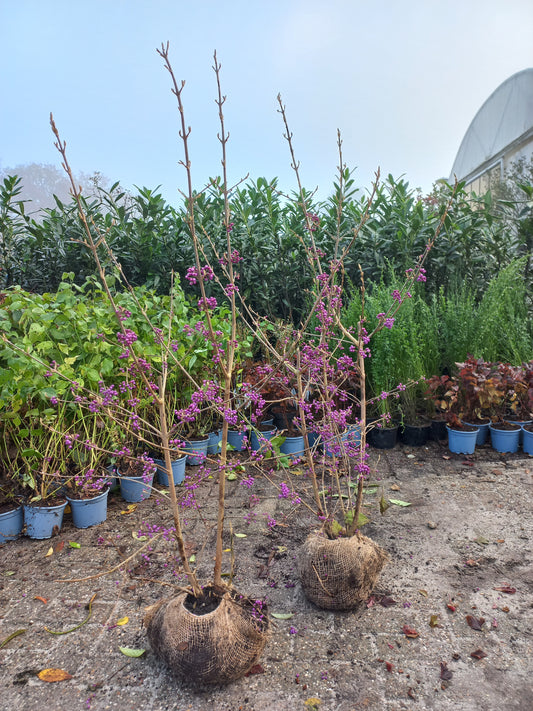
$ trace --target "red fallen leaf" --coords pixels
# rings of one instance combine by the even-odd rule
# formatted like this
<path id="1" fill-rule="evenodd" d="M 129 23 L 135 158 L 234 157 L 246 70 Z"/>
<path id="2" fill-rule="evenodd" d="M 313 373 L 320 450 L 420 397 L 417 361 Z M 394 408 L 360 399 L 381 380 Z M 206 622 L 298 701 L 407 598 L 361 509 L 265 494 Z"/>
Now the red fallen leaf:
<path id="1" fill-rule="evenodd" d="M 474 466 L 474 462 L 468 461 L 469 460 L 465 460 L 460 463 L 464 466 Z"/>
<path id="2" fill-rule="evenodd" d="M 45 604 L 47 604 L 48 600 L 45 598 L 41 596 L 35 596 L 34 599 L 43 602 Z"/>
<path id="3" fill-rule="evenodd" d="M 445 662 L 441 662 L 440 665 L 441 669 L 440 676 L 441 680 L 443 680 L 448 681 L 452 679 L 453 673 L 452 671 L 448 669 L 447 665 Z"/>
<path id="4" fill-rule="evenodd" d="M 499 587 L 496 587 L 492 590 L 499 591 L 509 594 L 515 594 L 516 592 L 516 588 L 509 586 L 503 586 Z"/>
<path id="5" fill-rule="evenodd" d="M 388 672 L 392 672 L 392 671 L 394 667 L 392 663 L 388 662 L 386 662 L 386 668 Z"/>
<path id="6" fill-rule="evenodd" d="M 65 541 L 59 541 L 55 547 L 54 548 L 54 552 L 57 553 L 62 551 L 64 547 L 65 543 Z"/>
<path id="7" fill-rule="evenodd" d="M 265 673 L 265 669 L 263 668 L 261 664 L 256 664 L 251 667 L 251 669 L 247 672 L 246 676 Z"/>
<path id="8" fill-rule="evenodd" d="M 465 562 L 466 565 L 470 567 L 474 567 L 478 566 L 478 561 L 473 559 L 467 559 Z"/>
<path id="9" fill-rule="evenodd" d="M 374 596 L 372 594 L 367 601 L 366 606 L 367 604 L 367 608 L 370 608 L 376 604 L 376 600 Z"/>
<path id="10" fill-rule="evenodd" d="M 483 650 L 479 649 L 471 653 L 471 657 L 472 657 L 477 660 L 483 659 L 484 658 L 488 656 Z"/>
<path id="11" fill-rule="evenodd" d="M 414 691 L 412 687 L 409 687 L 407 694 L 411 699 L 416 700 L 416 696 Z M 449 458 L 448 456 L 447 458 Z"/>
<path id="12" fill-rule="evenodd" d="M 419 634 L 415 629 L 408 626 L 409 625 L 404 625 L 402 629 L 405 635 L 409 638 L 416 638 L 420 635 Z"/>
<path id="13" fill-rule="evenodd" d="M 481 631 L 485 620 L 483 617 L 477 618 L 471 615 L 467 615 L 466 618 L 467 623 L 472 629 L 477 631 Z"/>
<path id="14" fill-rule="evenodd" d="M 451 612 L 455 612 L 457 608 L 456 607 L 456 606 L 451 603 L 447 603 L 447 607 Z"/>
<path id="15" fill-rule="evenodd" d="M 384 596 L 380 601 L 380 605 L 386 608 L 390 607 L 396 604 L 396 602 L 392 597 L 388 596 Z"/>

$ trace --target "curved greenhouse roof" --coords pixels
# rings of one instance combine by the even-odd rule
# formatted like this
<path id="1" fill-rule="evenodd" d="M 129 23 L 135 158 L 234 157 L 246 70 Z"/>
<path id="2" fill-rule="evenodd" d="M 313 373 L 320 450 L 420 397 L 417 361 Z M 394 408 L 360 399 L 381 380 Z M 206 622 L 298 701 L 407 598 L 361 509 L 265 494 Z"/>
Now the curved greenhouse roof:
<path id="1" fill-rule="evenodd" d="M 479 176 L 497 167 L 502 171 L 511 157 L 517 158 L 524 146 L 531 146 L 533 153 L 533 68 L 528 68 L 513 75 L 501 84 L 482 105 L 472 121 L 463 139 L 453 165 L 450 178 L 452 181 L 454 176 L 469 183 Z"/>

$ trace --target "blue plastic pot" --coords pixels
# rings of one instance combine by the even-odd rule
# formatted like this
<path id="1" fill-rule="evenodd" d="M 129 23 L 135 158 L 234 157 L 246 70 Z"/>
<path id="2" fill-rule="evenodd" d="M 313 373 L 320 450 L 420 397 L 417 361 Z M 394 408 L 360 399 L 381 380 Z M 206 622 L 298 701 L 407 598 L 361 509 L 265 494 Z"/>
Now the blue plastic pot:
<path id="1" fill-rule="evenodd" d="M 490 420 L 487 420 L 487 422 L 479 423 L 474 424 L 463 420 L 464 424 L 474 427 L 477 427 L 479 430 L 476 441 L 476 445 L 480 446 L 485 444 L 488 438 L 489 430 Z"/>
<path id="2" fill-rule="evenodd" d="M 524 428 L 526 427 L 522 425 L 523 448 L 523 452 L 533 456 L 533 431 Z"/>
<path id="3" fill-rule="evenodd" d="M 104 491 L 96 496 L 88 499 L 75 499 L 67 497 L 71 509 L 74 526 L 77 528 L 87 528 L 101 523 L 105 521 L 107 517 L 107 501 L 109 489 L 108 486 Z"/>
<path id="4" fill-rule="evenodd" d="M 339 435 L 333 436 L 323 443 L 324 453 L 329 457 L 338 456 L 342 456 L 344 448 L 343 443 L 347 443 L 349 439 L 349 434 L 348 430 L 347 430 Z"/>
<path id="5" fill-rule="evenodd" d="M 187 453 L 187 464 L 194 466 L 198 466 L 204 462 L 207 455 L 207 450 L 209 443 L 209 437 L 203 438 L 205 439 L 185 441 L 184 448 Z"/>
<path id="6" fill-rule="evenodd" d="M 20 505 L 13 509 L 0 514 L 0 545 L 8 541 L 15 540 L 21 532 L 23 527 L 23 510 L 21 505 Z"/>
<path id="7" fill-rule="evenodd" d="M 178 459 L 172 461 L 171 466 L 174 484 L 176 485 L 180 484 L 184 481 L 187 456 L 183 456 Z M 159 484 L 163 486 L 169 486 L 169 479 L 164 460 L 154 459 L 154 462 L 157 467 L 157 479 Z"/>
<path id="8" fill-rule="evenodd" d="M 106 470 L 108 474 L 107 480 L 110 490 L 118 488 L 119 482 L 118 482 L 116 466 L 112 464 L 108 466 L 107 465 Z"/>
<path id="9" fill-rule="evenodd" d="M 289 455 L 292 461 L 304 455 L 304 439 L 302 434 L 298 436 L 290 437 L 286 437 L 282 445 L 281 443 L 280 449 L 281 453 Z"/>
<path id="10" fill-rule="evenodd" d="M 523 441 L 523 426 L 533 424 L 533 420 L 506 420 L 506 422 L 507 422 L 514 425 L 519 425 L 521 429 L 521 430 L 519 434 L 519 445 L 522 445 Z"/>
<path id="11" fill-rule="evenodd" d="M 63 520 L 64 511 L 68 502 L 65 500 L 62 504 L 51 506 L 24 505 L 24 518 L 26 526 L 26 535 L 33 539 L 46 539 L 51 537 L 55 528 L 61 529 Z"/>
<path id="12" fill-rule="evenodd" d="M 242 431 L 234 430 L 228 430 L 228 434 L 227 438 L 228 444 L 234 447 L 235 451 L 242 451 L 244 445 L 244 441 L 247 436 L 247 432 L 246 429 Z"/>
<path id="13" fill-rule="evenodd" d="M 212 455 L 219 453 L 221 450 L 220 444 L 222 433 L 222 429 L 208 434 L 208 441 L 207 454 Z"/>
<path id="14" fill-rule="evenodd" d="M 273 424 L 267 425 L 263 423 L 258 430 L 254 429 L 251 431 L 250 442 L 252 451 L 258 451 L 262 448 L 264 449 L 267 442 L 271 440 L 275 435 L 277 430 Z"/>
<path id="15" fill-rule="evenodd" d="M 318 432 L 311 430 L 310 429 L 307 433 L 309 447 L 310 449 L 317 448 L 321 441 L 321 436 Z"/>
<path id="16" fill-rule="evenodd" d="M 348 436 L 348 441 L 352 442 L 355 446 L 359 447 L 361 443 L 361 428 L 359 424 L 348 424 L 347 428 Z"/>
<path id="17" fill-rule="evenodd" d="M 509 430 L 500 429 L 491 425 L 490 426 L 491 440 L 492 446 L 495 450 L 501 453 L 514 453 L 518 451 L 520 434 L 522 430 L 520 426 L 515 429 Z"/>
<path id="18" fill-rule="evenodd" d="M 137 477 L 130 477 L 126 478 L 121 476 L 120 481 L 121 494 L 123 499 L 129 503 L 135 503 L 140 502 L 150 497 L 151 493 L 154 475 L 155 471 L 150 477 L 146 479 L 141 476 Z"/>
<path id="19" fill-rule="evenodd" d="M 450 452 L 461 454 L 473 454 L 475 450 L 476 442 L 479 428 L 475 427 L 470 430 L 458 430 L 447 427 L 448 433 L 448 444 Z"/>

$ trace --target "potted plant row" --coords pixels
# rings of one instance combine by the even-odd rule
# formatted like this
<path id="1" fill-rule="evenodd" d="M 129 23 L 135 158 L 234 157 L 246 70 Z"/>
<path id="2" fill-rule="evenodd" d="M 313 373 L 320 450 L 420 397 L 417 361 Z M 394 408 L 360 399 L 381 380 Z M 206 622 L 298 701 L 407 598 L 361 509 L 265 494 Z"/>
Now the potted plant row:
<path id="1" fill-rule="evenodd" d="M 445 414 L 448 424 L 451 450 L 463 453 L 472 453 L 476 445 L 484 445 L 490 433 L 492 447 L 500 452 L 516 452 L 525 435 L 526 441 L 526 452 L 529 447 L 529 433 L 533 419 L 533 362 L 515 366 L 504 363 L 492 363 L 470 356 L 466 361 L 457 364 L 457 374 L 452 376 L 435 376 L 428 381 L 427 396 L 433 400 L 436 410 Z M 475 436 L 466 434 L 475 432 Z M 455 444 L 460 439 L 462 444 Z"/>

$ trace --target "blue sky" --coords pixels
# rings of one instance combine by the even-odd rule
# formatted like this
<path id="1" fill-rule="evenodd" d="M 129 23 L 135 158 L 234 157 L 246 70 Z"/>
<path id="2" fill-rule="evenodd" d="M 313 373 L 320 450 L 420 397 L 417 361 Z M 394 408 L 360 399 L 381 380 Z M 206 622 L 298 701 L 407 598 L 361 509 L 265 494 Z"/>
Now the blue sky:
<path id="1" fill-rule="evenodd" d="M 190 144 L 194 187 L 201 188 L 209 177 L 220 173 L 215 77 L 212 70 L 214 48 L 222 65 L 226 126 L 231 135 L 228 147 L 229 180 L 278 176 L 285 191 L 296 188 L 276 100 L 279 91 L 286 106 L 304 186 L 327 195 L 336 173 L 336 130 L 341 129 L 345 163 L 356 170 L 357 184 L 366 189 L 378 165 L 384 174 L 405 175 L 412 186 L 428 191 L 435 179 L 448 175 L 460 143 L 477 110 L 500 83 L 514 73 L 533 65 L 533 2 L 529 0 L 383 0 L 376 2 L 357 0 L 237 0 L 192 2 L 179 0 L 0 0 L 0 65 L 2 69 L 2 101 L 0 113 L 0 168 L 31 162 L 60 164 L 47 118 L 52 110 L 75 171 L 101 172 L 112 181 L 119 180 L 125 187 L 162 185 L 163 195 L 174 204 L 182 201 L 177 192 L 186 185 L 178 136 L 178 114 L 168 75 L 155 48 L 170 40 L 170 56 L 177 78 L 187 80 L 184 96 L 186 120 L 192 128 Z"/>

